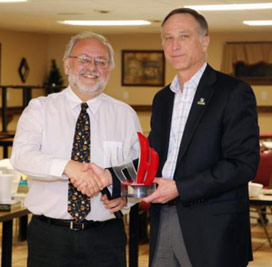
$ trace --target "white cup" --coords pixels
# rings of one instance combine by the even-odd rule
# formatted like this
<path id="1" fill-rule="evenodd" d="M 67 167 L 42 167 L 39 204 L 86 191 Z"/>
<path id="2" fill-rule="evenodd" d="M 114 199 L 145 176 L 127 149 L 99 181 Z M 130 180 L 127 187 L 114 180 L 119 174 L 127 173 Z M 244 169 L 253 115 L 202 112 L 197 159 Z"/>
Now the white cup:
<path id="1" fill-rule="evenodd" d="M 15 177 L 11 174 L 1 174 L 0 177 L 0 203 L 7 204 L 11 203 L 11 199 L 12 185 L 13 177 Z"/>
<path id="2" fill-rule="evenodd" d="M 249 196 L 252 197 L 257 197 L 262 193 L 263 185 L 258 183 L 249 182 L 248 184 L 249 192 Z"/>

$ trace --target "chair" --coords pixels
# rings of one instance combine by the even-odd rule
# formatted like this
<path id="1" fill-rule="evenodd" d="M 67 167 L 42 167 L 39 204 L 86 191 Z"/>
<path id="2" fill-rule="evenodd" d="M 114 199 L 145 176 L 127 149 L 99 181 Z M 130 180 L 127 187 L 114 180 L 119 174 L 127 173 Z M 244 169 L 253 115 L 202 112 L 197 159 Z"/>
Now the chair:
<path id="1" fill-rule="evenodd" d="M 270 152 L 261 152 L 260 155 L 260 159 L 259 166 L 258 168 L 256 177 L 252 180 L 252 182 L 261 184 L 266 188 L 270 188 L 272 185 L 272 151 L 268 151 Z M 257 212 L 258 214 L 258 218 L 260 222 L 263 227 L 270 246 L 272 247 L 272 243 L 266 226 L 266 215 L 272 213 L 272 210 L 271 205 L 267 206 L 268 205 L 253 205 L 255 204 L 251 205 L 251 211 Z M 267 208 L 269 208 L 271 212 L 266 212 Z M 252 217 L 255 218 L 257 217 Z"/>
<path id="2" fill-rule="evenodd" d="M 272 133 L 261 133 L 260 135 L 260 139 L 263 140 L 272 140 Z"/>
<path id="3" fill-rule="evenodd" d="M 8 148 L 12 146 L 13 144 L 13 140 L 15 133 L 15 131 L 11 131 L 5 132 L 1 131 L 3 132 L 0 132 L 0 147 L 4 148 L 3 149 L 3 157 L 2 157 L 3 159 L 8 158 L 9 154 L 8 153 Z"/>
<path id="4" fill-rule="evenodd" d="M 264 188 L 269 188 L 272 184 L 272 151 L 268 151 L 270 152 L 261 152 L 260 155 L 260 160 L 258 169 L 256 177 L 251 182 L 263 184 Z"/>

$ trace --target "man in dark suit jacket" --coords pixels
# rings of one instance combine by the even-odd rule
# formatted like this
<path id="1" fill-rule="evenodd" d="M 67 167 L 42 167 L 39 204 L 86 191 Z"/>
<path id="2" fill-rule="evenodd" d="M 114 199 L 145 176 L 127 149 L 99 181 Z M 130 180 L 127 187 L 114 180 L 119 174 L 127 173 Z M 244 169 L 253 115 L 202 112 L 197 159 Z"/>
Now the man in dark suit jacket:
<path id="1" fill-rule="evenodd" d="M 155 267 L 245 267 L 252 258 L 249 213 L 248 181 L 255 177 L 259 159 L 259 131 L 257 122 L 256 103 L 254 95 L 249 85 L 241 81 L 214 70 L 205 62 L 206 52 L 209 44 L 208 27 L 205 18 L 194 10 L 184 8 L 180 8 L 168 13 L 162 24 L 162 42 L 166 59 L 176 71 L 176 76 L 172 83 L 157 93 L 153 101 L 151 122 L 150 145 L 159 153 L 160 165 L 155 181 L 158 185 L 157 190 L 143 200 L 152 203 L 150 212 L 151 220 L 150 266 Z"/>

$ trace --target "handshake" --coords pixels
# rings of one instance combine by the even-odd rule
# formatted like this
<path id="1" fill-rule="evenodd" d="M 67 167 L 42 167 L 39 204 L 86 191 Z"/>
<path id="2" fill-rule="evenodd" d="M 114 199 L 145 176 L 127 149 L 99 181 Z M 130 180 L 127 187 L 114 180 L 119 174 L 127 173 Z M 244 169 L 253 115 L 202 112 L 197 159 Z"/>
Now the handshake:
<path id="1" fill-rule="evenodd" d="M 71 183 L 77 188 L 77 190 L 90 197 L 95 196 L 103 189 L 108 186 L 112 184 L 112 177 L 109 171 L 104 169 L 93 163 L 82 163 L 72 160 L 71 159 L 65 167 L 64 174 L 69 178 Z"/>
<path id="2" fill-rule="evenodd" d="M 123 197 L 112 199 L 108 190 L 102 190 L 112 184 L 112 177 L 109 171 L 102 168 L 93 163 L 82 163 L 72 160 L 71 159 L 65 167 L 64 174 L 69 178 L 71 183 L 76 187 L 78 191 L 90 197 L 96 196 L 100 192 L 102 191 L 101 201 L 102 201 L 106 209 L 107 209 L 114 214 L 116 218 L 122 218 L 122 214 L 121 209 L 127 205 L 127 198 Z"/>

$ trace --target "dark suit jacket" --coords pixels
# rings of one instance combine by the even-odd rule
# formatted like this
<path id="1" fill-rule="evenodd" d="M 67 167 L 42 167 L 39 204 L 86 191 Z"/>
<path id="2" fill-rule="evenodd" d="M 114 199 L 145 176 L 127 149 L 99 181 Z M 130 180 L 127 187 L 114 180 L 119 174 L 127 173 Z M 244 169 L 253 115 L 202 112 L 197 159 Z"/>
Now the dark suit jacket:
<path id="1" fill-rule="evenodd" d="M 179 193 L 177 200 L 177 209 L 186 247 L 193 267 L 245 267 L 248 261 L 252 259 L 249 217 L 248 181 L 255 177 L 259 159 L 259 132 L 257 120 L 256 103 L 252 89 L 244 82 L 214 70 L 208 65 L 201 79 L 196 92 L 185 128 L 180 148 L 174 176 Z M 167 157 L 174 97 L 174 93 L 167 86 L 155 95 L 152 107 L 151 130 L 149 137 L 150 144 L 159 154 L 160 164 L 157 176 L 160 178 L 162 169 Z M 151 215 L 151 228 L 150 261 L 152 262 L 159 225 L 161 204 L 152 204 L 150 209 Z"/>

